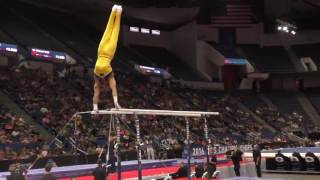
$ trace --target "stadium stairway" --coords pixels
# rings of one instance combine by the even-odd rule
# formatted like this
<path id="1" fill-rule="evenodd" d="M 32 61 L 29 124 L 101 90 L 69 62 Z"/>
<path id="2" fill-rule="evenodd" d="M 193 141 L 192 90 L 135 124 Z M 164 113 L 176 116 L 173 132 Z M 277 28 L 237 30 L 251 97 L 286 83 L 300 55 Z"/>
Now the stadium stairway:
<path id="1" fill-rule="evenodd" d="M 266 92 L 265 94 L 276 106 L 279 110 L 281 113 L 286 114 L 294 112 L 299 114 L 303 116 L 303 121 L 301 129 L 305 134 L 306 136 L 308 132 L 308 130 L 313 129 L 315 124 L 313 122 L 305 111 L 300 102 L 297 98 L 297 92 L 292 92 L 286 91 L 288 92 L 278 91 L 274 91 L 272 92 Z"/>
<path id="2" fill-rule="evenodd" d="M 269 98 L 267 98 L 264 94 L 260 94 L 258 95 L 261 100 L 267 105 L 270 107 L 275 107 L 275 106 Z"/>
<path id="3" fill-rule="evenodd" d="M 304 93 L 298 93 L 297 95 L 297 99 L 301 105 L 301 106 L 306 113 L 317 127 L 320 127 L 320 116 L 318 112 L 307 97 L 306 96 Z"/>
<path id="4" fill-rule="evenodd" d="M 233 97 L 231 97 L 233 101 L 235 101 L 239 108 L 245 112 L 249 113 L 255 120 L 261 124 L 262 124 L 266 127 L 271 131 L 275 133 L 277 131 L 274 127 L 270 126 L 267 122 L 258 116 L 252 111 L 243 104 Z"/>
<path id="5" fill-rule="evenodd" d="M 24 111 L 14 102 L 9 98 L 5 92 L 0 91 L 0 102 L 4 104 L 5 104 L 6 107 L 10 109 L 11 112 L 20 116 L 23 116 L 25 120 L 29 123 L 33 125 L 38 129 L 42 136 L 47 137 L 51 137 L 51 134 L 41 126 L 33 120 L 33 118 Z"/>
<path id="6" fill-rule="evenodd" d="M 289 58 L 297 71 L 298 72 L 305 72 L 305 70 L 302 65 L 299 58 L 294 52 L 291 48 L 291 47 L 285 45 L 284 48 L 287 53 L 289 57 Z"/>
<path id="7" fill-rule="evenodd" d="M 274 133 L 278 132 L 277 129 L 276 129 L 270 125 L 267 121 L 264 120 L 255 113 L 250 109 L 247 107 L 242 103 L 234 98 L 233 98 L 237 103 L 238 107 L 242 109 L 244 111 L 249 113 L 254 119 L 262 124 L 266 125 L 267 128 L 271 130 L 272 133 Z M 281 132 L 282 134 L 287 136 L 290 140 L 296 142 L 303 141 L 303 139 L 299 137 L 292 133 L 288 133 L 284 134 Z M 260 98 L 261 96 L 261 100 L 265 102 L 268 106 L 276 106 L 265 96 L 260 94 L 259 97 Z"/>

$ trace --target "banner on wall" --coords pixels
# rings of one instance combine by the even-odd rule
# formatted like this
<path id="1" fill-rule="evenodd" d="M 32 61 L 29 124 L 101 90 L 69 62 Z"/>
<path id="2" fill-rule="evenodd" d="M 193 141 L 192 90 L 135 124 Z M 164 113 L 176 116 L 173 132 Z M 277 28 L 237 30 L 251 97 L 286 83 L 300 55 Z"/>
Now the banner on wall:
<path id="1" fill-rule="evenodd" d="M 245 59 L 235 58 L 227 58 L 224 60 L 224 64 L 227 65 L 245 65 L 249 62 Z"/>
<path id="2" fill-rule="evenodd" d="M 191 156 L 192 158 L 199 159 L 205 158 L 206 154 L 206 146 L 198 144 L 191 144 L 190 150 Z M 224 154 L 228 151 L 231 150 L 236 149 L 236 146 L 222 146 L 218 144 L 216 144 L 214 145 L 209 147 L 209 155 L 216 154 Z M 252 145 L 240 145 L 239 148 L 239 149 L 244 152 L 253 150 L 252 149 Z M 188 154 L 188 149 L 186 145 L 185 144 L 182 154 L 182 158 L 187 158 Z"/>

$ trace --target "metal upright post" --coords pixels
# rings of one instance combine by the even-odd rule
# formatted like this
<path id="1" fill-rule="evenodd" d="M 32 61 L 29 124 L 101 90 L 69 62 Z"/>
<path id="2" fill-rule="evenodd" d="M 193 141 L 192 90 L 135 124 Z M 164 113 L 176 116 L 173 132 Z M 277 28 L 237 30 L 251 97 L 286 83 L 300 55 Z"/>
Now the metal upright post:
<path id="1" fill-rule="evenodd" d="M 76 138 L 77 134 L 76 135 L 77 131 L 77 121 L 78 117 L 77 115 L 74 119 L 74 134 L 73 132 L 74 140 L 74 144 L 73 148 L 74 146 L 74 152 L 75 158 L 74 162 L 75 160 L 75 165 L 78 165 L 78 161 L 77 150 L 77 136 Z"/>
<path id="2" fill-rule="evenodd" d="M 120 122 L 119 117 L 116 116 L 116 136 L 117 134 L 116 144 L 117 160 L 117 168 L 118 180 L 119 180 L 123 179 L 121 177 L 121 139 L 120 126 Z"/>
<path id="3" fill-rule="evenodd" d="M 135 123 L 136 129 L 137 149 L 137 153 L 138 169 L 138 180 L 142 180 L 142 165 L 141 161 L 142 157 L 141 152 L 141 144 L 140 127 L 140 122 L 137 115 L 135 115 Z"/>
<path id="4" fill-rule="evenodd" d="M 206 159 L 207 167 L 209 167 L 210 160 L 209 157 L 210 144 L 210 140 L 208 134 L 208 129 L 207 120 L 205 116 L 202 116 L 202 117 L 204 120 L 204 134 L 206 141 L 206 152 L 205 150 L 206 155 Z M 210 178 L 212 177 L 208 176 L 208 180 L 212 179 Z"/>
<path id="5" fill-rule="evenodd" d="M 187 162 L 188 176 L 188 180 L 191 180 L 191 150 L 190 145 L 191 147 L 190 142 L 190 126 L 188 117 L 186 117 L 186 132 L 187 148 L 187 152 L 188 150 L 187 157 Z"/>

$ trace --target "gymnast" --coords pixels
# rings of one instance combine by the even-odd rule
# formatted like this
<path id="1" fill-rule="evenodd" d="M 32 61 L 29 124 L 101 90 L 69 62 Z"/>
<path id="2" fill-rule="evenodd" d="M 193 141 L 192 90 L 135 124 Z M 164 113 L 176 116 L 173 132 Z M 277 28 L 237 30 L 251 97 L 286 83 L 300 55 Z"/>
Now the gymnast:
<path id="1" fill-rule="evenodd" d="M 94 74 L 94 85 L 93 108 L 94 111 L 98 111 L 98 106 L 101 89 L 104 86 L 109 85 L 110 89 L 111 89 L 115 108 L 119 109 L 121 107 L 118 102 L 116 82 L 113 71 L 111 65 L 111 61 L 113 60 L 114 56 L 117 46 L 120 27 L 121 16 L 122 12 L 122 6 L 118 5 L 113 5 L 111 13 L 108 23 L 98 48 L 98 57 L 95 65 Z"/>

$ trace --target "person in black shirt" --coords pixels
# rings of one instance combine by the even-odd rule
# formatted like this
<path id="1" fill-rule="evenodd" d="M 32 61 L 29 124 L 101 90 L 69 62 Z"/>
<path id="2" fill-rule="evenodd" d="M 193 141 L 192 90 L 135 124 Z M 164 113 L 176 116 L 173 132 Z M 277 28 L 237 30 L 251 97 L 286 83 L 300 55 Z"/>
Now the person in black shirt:
<path id="1" fill-rule="evenodd" d="M 176 173 L 173 173 L 169 175 L 173 178 L 171 179 L 174 179 L 184 177 L 188 177 L 188 168 L 185 164 L 184 162 L 181 162 L 180 166 Z"/>
<path id="2" fill-rule="evenodd" d="M 243 152 L 237 147 L 237 149 L 232 152 L 231 158 L 234 165 L 234 169 L 236 176 L 240 176 L 240 163 L 242 160 L 242 156 Z"/>
<path id="3" fill-rule="evenodd" d="M 195 167 L 195 174 L 196 178 L 201 178 L 205 171 L 204 170 L 203 164 L 196 164 Z"/>
<path id="4" fill-rule="evenodd" d="M 11 174 L 5 178 L 8 180 L 26 180 L 26 178 L 21 174 L 17 174 L 13 173 L 15 174 Z"/>
<path id="5" fill-rule="evenodd" d="M 10 175 L 5 178 L 8 180 L 25 180 L 27 179 L 26 176 L 25 177 L 19 169 L 18 164 L 12 164 L 12 166 L 11 164 L 9 168 L 10 174 Z"/>
<path id="6" fill-rule="evenodd" d="M 257 177 L 261 177 L 261 153 L 260 149 L 258 145 L 255 145 L 253 151 L 253 157 L 255 164 L 257 175 Z"/>
<path id="7" fill-rule="evenodd" d="M 109 155 L 109 158 L 108 163 L 107 163 L 109 167 L 108 168 L 108 172 L 111 173 L 115 172 L 116 170 L 116 166 L 115 164 L 117 160 L 117 153 L 118 149 L 114 147 L 118 147 L 114 145 L 116 145 L 116 140 L 117 138 L 115 133 L 113 132 L 112 131 L 109 144 L 110 146 L 110 148 L 108 148 L 109 152 L 108 151 Z"/>
<path id="8" fill-rule="evenodd" d="M 208 173 L 207 178 L 209 175 L 210 179 L 214 173 L 215 173 L 216 169 L 217 160 L 216 155 L 213 155 L 210 162 L 209 163 L 207 168 L 206 171 Z"/>
<path id="9" fill-rule="evenodd" d="M 97 167 L 93 170 L 92 175 L 94 176 L 94 180 L 105 180 L 107 175 L 106 169 L 104 167 L 103 169 L 102 162 L 99 158 L 98 163 L 98 167 Z"/>
<path id="10" fill-rule="evenodd" d="M 45 170 L 45 174 L 39 179 L 42 180 L 56 180 L 56 177 L 51 173 L 52 165 L 53 164 L 49 163 L 47 165 L 46 163 Z"/>

